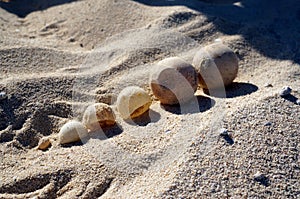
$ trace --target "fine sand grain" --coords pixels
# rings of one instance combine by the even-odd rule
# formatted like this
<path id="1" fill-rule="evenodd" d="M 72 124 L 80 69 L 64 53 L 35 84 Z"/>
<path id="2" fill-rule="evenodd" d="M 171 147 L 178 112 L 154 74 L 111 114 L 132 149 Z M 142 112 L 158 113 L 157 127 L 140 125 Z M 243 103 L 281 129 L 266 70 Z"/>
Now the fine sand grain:
<path id="1" fill-rule="evenodd" d="M 291 0 L 284 1 L 252 0 L 233 1 L 193 0 L 189 1 L 99 0 L 64 1 L 58 0 L 52 5 L 44 1 L 32 1 L 20 10 L 21 0 L 0 1 L 0 180 L 0 198 L 174 198 L 297 198 L 300 194 L 300 165 L 299 161 L 300 141 L 299 127 L 300 69 L 300 2 Z M 149 77 L 155 65 L 160 61 L 167 58 L 177 56 L 191 64 L 195 54 L 204 46 L 215 42 L 222 42 L 233 50 L 239 59 L 239 73 L 233 84 L 217 93 L 203 91 L 199 88 L 190 102 L 180 107 L 163 105 L 154 97 L 149 85 Z M 81 121 L 86 107 L 99 102 L 110 104 L 116 114 L 116 126 L 91 133 L 76 143 L 60 145 L 57 136 L 61 127 L 70 120 Z M 128 121 L 122 119 L 116 108 L 117 95 L 127 86 L 140 86 L 153 98 L 150 110 L 141 116 Z M 51 140 L 51 146 L 43 150 L 37 149 L 42 138 Z M 293 89 L 289 95 L 280 96 L 283 86 Z M 228 129 L 228 135 L 219 136 L 222 128 Z"/>

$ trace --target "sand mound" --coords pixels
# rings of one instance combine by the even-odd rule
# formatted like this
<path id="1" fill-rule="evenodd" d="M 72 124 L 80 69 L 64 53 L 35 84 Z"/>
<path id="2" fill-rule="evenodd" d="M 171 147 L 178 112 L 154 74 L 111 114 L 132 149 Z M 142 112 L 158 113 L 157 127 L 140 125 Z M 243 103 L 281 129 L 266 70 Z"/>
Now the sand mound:
<path id="1" fill-rule="evenodd" d="M 63 1 L 52 7 L 48 6 L 30 10 L 20 17 L 1 2 L 0 15 L 0 92 L 5 92 L 7 97 L 0 100 L 0 151 L 1 155 L 0 198 L 98 198 L 142 198 L 265 197 L 297 197 L 299 190 L 299 162 L 297 158 L 300 149 L 297 131 L 299 120 L 299 106 L 295 101 L 300 97 L 299 80 L 299 3 L 293 1 L 269 3 L 265 0 L 256 2 L 246 0 L 233 5 L 231 1 L 211 3 L 196 0 L 185 3 L 181 1 L 137 1 L 86 0 L 69 2 Z M 117 114 L 117 125 L 113 128 L 92 134 L 81 142 L 58 147 L 55 137 L 62 125 L 71 119 L 81 120 L 85 108 L 93 102 L 104 102 L 114 106 L 119 92 L 128 86 L 140 86 L 152 96 L 149 86 L 149 75 L 155 64 L 166 57 L 178 56 L 191 63 L 194 55 L 202 46 L 212 43 L 217 39 L 232 48 L 239 58 L 239 74 L 234 83 L 226 89 L 226 97 L 210 96 L 198 90 L 194 99 L 186 106 L 162 106 L 155 99 L 147 115 L 127 123 Z M 40 151 L 35 148 L 43 136 L 54 136 L 54 141 L 50 150 Z M 293 90 L 290 96 L 283 98 L 277 94 L 283 86 L 290 86 Z M 219 135 L 220 128 L 227 128 L 232 136 L 224 137 Z M 264 174 L 259 178 L 252 177 L 258 172 Z"/>

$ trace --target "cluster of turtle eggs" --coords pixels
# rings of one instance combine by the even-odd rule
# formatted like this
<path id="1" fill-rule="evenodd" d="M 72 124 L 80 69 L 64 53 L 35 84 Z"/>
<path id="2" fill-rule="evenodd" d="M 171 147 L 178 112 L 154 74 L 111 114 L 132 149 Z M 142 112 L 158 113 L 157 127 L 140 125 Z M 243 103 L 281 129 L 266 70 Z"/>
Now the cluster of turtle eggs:
<path id="1" fill-rule="evenodd" d="M 217 89 L 229 85 L 236 77 L 238 70 L 238 59 L 234 52 L 228 47 L 221 43 L 216 43 L 206 46 L 196 53 L 192 65 L 178 57 L 171 57 L 158 62 L 150 77 L 150 87 L 155 97 L 163 104 L 172 105 L 186 103 L 191 99 L 199 86 L 205 89 Z M 77 141 L 88 135 L 88 132 L 110 127 L 116 124 L 116 117 L 112 107 L 103 103 L 97 103 L 88 106 L 83 115 L 82 122 L 75 121 L 71 121 L 65 124 L 61 129 L 58 135 L 59 144 L 64 144 Z M 118 96 L 116 103 L 116 108 L 120 116 L 125 120 L 135 118 L 140 116 L 147 111 L 148 111 L 152 102 L 148 93 L 141 88 L 136 86 L 131 86 L 122 90 Z"/>
<path id="2" fill-rule="evenodd" d="M 65 144 L 78 141 L 88 135 L 88 132 L 93 132 L 101 129 L 110 127 L 116 125 L 116 116 L 112 107 L 109 105 L 102 103 L 95 103 L 95 104 L 88 106 L 84 112 L 82 122 L 75 121 L 71 121 L 65 124 L 61 129 L 58 135 L 58 139 L 60 144 Z M 116 106 L 119 113 L 122 118 L 126 120 L 138 117 L 147 111 L 148 111 L 151 104 L 151 99 L 147 92 L 141 88 L 136 86 L 127 87 L 121 91 L 117 99 Z"/>

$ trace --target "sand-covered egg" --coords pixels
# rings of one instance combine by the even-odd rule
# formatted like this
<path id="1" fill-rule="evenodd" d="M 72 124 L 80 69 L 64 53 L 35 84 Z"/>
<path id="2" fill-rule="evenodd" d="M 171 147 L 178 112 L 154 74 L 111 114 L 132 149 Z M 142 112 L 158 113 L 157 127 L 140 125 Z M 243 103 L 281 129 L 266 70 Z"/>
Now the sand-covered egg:
<path id="1" fill-rule="evenodd" d="M 147 111 L 148 111 L 151 104 L 151 98 L 146 91 L 139 87 L 135 86 L 130 86 L 122 90 L 118 96 L 116 104 L 117 106 L 118 111 L 123 119 L 135 118 L 141 115 Z"/>
<path id="2" fill-rule="evenodd" d="M 218 42 L 204 47 L 199 50 L 196 54 L 193 60 L 193 64 L 197 71 L 199 76 L 199 83 L 202 88 L 207 89 L 216 89 L 223 88 L 231 84 L 236 77 L 238 72 L 238 58 L 232 49 L 222 43 Z"/>
<path id="3" fill-rule="evenodd" d="M 102 103 L 95 103 L 95 104 L 88 106 L 84 113 L 82 123 L 83 121 L 83 124 L 88 130 L 93 131 L 97 130 L 101 128 L 109 126 L 113 126 L 116 122 L 115 117 L 115 115 L 112 109 L 109 105 Z"/>
<path id="4" fill-rule="evenodd" d="M 82 138 L 86 137 L 88 132 L 81 122 L 75 121 L 70 121 L 63 125 L 59 132 L 58 137 L 59 144 L 65 144 L 74 142 L 78 141 Z"/>
<path id="5" fill-rule="evenodd" d="M 163 60 L 157 63 L 157 64 L 154 68 L 150 77 L 150 84 L 153 94 L 159 99 L 162 104 L 174 105 L 180 103 L 185 103 L 191 99 L 194 95 L 195 91 L 197 90 L 198 82 L 197 72 L 193 66 L 182 59 L 178 57 L 172 57 Z"/>

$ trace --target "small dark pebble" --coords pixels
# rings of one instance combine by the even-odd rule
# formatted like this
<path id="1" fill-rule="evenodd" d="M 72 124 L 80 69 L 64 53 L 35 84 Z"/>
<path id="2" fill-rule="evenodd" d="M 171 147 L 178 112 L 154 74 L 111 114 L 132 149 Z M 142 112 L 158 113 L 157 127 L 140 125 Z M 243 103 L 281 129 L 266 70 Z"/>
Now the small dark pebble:
<path id="1" fill-rule="evenodd" d="M 273 124 L 271 122 L 267 122 L 263 125 L 266 126 L 271 126 Z"/>
<path id="2" fill-rule="evenodd" d="M 167 134 L 171 133 L 171 130 L 168 129 L 164 132 Z"/>
<path id="3" fill-rule="evenodd" d="M 284 86 L 280 92 L 279 91 L 280 96 L 284 97 L 285 96 L 290 95 L 292 90 L 290 87 L 286 86 L 285 87 Z"/>
<path id="4" fill-rule="evenodd" d="M 268 177 L 260 172 L 257 172 L 257 173 L 253 175 L 253 179 L 257 182 L 258 182 L 263 185 L 266 186 L 270 185 L 269 184 L 269 180 Z"/>
<path id="5" fill-rule="evenodd" d="M 220 136 L 228 136 L 229 134 L 228 135 L 228 130 L 226 128 L 222 128 L 220 131 Z"/>
<path id="6" fill-rule="evenodd" d="M 75 42 L 75 39 L 74 38 L 70 38 L 69 41 L 70 42 Z"/>
<path id="7" fill-rule="evenodd" d="M 260 172 L 257 172 L 257 173 L 253 175 L 254 180 L 259 181 L 263 180 L 265 177 L 265 175 Z"/>
<path id="8" fill-rule="evenodd" d="M 273 85 L 269 83 L 265 84 L 265 87 L 273 87 Z"/>
<path id="9" fill-rule="evenodd" d="M 5 92 L 0 92 L 0 100 L 3 100 L 7 98 L 7 96 Z"/>
<path id="10" fill-rule="evenodd" d="M 234 144 L 234 140 L 232 138 L 231 132 L 230 134 L 229 131 L 225 128 L 221 128 L 223 129 L 220 129 L 219 135 L 229 144 L 231 145 Z"/>

